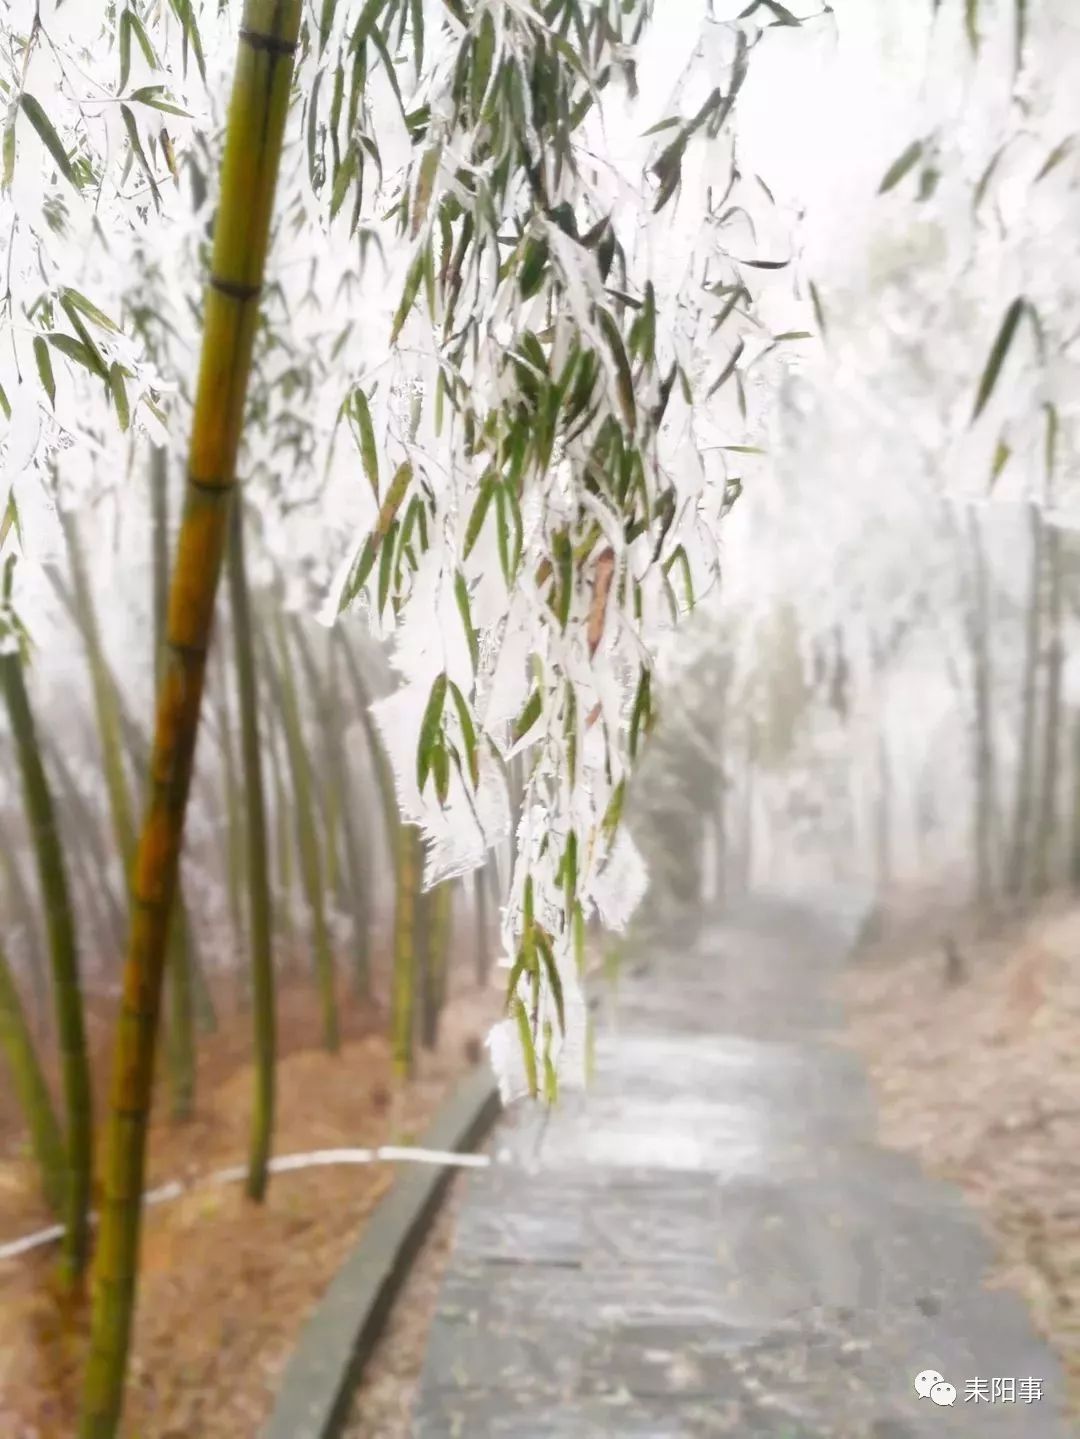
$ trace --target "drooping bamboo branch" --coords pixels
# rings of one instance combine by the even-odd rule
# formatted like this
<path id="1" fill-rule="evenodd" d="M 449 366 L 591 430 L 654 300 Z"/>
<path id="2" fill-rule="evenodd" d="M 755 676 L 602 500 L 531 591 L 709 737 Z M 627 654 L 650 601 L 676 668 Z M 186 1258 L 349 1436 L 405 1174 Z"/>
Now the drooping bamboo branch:
<path id="1" fill-rule="evenodd" d="M 54 804 L 41 756 L 34 720 L 24 680 L 22 655 L 17 651 L 0 655 L 0 677 L 15 743 L 28 820 L 31 828 L 46 922 L 61 1059 L 66 1119 L 69 1172 L 65 1211 L 64 1265 L 67 1279 L 73 1283 L 82 1275 L 88 1256 L 88 1218 L 91 1183 L 92 1143 L 92 1116 L 91 1081 L 86 1044 L 75 925 L 70 900 L 66 862 L 56 821 Z"/>
<path id="2" fill-rule="evenodd" d="M 66 1212 L 67 1166 L 63 1137 L 35 1049 L 16 983 L 2 946 L 0 946 L 0 1046 L 29 1131 L 32 1149 L 40 1174 L 42 1190 L 49 1207 L 57 1217 L 63 1219 Z"/>
<path id="3" fill-rule="evenodd" d="M 187 494 L 170 589 L 166 661 L 159 691 L 150 777 L 151 792 L 133 872 L 134 907 L 125 969 L 123 1006 L 117 1036 L 89 1356 L 80 1429 L 81 1439 L 114 1439 L 119 1422 L 135 1295 L 147 1126 L 170 911 L 176 883 L 210 637 L 244 412 L 257 314 L 301 14 L 300 0 L 245 0 L 228 121 L 194 411 Z"/>
<path id="4" fill-rule="evenodd" d="M 265 1194 L 272 1143 L 275 1101 L 276 1024 L 272 946 L 272 922 L 267 835 L 253 635 L 244 551 L 244 516 L 242 500 L 238 495 L 231 514 L 228 553 L 228 572 L 240 716 L 241 752 L 247 812 L 247 873 L 256 1080 L 246 1192 L 252 1200 L 261 1201 Z"/>

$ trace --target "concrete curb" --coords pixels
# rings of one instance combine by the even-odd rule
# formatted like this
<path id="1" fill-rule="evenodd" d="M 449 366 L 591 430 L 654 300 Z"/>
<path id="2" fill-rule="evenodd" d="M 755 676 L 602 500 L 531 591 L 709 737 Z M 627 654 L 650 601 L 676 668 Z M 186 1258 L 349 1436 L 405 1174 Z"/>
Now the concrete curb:
<path id="1" fill-rule="evenodd" d="M 451 1174 L 450 1166 L 405 1165 L 389 1192 L 375 1209 L 355 1249 L 339 1271 L 306 1324 L 282 1378 L 272 1416 L 261 1432 L 261 1439 L 334 1439 L 346 1419 L 354 1385 L 382 1330 L 392 1304 L 433 1221 Z M 500 1110 L 496 1083 L 486 1062 L 458 1086 L 421 1140 L 422 1147 L 448 1152 L 473 1149 L 490 1129 Z"/>

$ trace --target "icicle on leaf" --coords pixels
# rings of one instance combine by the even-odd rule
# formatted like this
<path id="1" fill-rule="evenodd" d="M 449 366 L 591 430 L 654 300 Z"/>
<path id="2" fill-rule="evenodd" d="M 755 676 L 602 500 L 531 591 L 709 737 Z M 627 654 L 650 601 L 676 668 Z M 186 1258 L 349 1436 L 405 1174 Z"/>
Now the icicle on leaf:
<path id="1" fill-rule="evenodd" d="M 1023 297 L 1017 297 L 1009 305 L 990 352 L 978 389 L 971 422 L 976 421 L 991 397 L 1026 303 Z"/>
<path id="2" fill-rule="evenodd" d="M 417 773 L 418 785 L 422 793 L 431 768 L 433 755 L 440 730 L 448 680 L 446 673 L 442 672 L 434 681 L 421 724 L 417 760 Z"/>

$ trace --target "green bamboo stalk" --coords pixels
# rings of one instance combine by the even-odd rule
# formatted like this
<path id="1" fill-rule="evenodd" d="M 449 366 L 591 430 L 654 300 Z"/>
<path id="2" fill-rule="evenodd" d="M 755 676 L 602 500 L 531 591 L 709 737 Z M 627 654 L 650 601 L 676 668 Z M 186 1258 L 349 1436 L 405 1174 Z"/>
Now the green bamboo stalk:
<path id="1" fill-rule="evenodd" d="M 194 1008 L 189 937 L 190 931 L 183 906 L 176 904 L 170 919 L 167 965 L 170 984 L 167 1042 L 173 1119 L 180 1122 L 190 1118 L 194 1108 L 196 1065 L 194 1027 Z M 152 597 L 155 684 L 160 686 L 165 665 L 169 570 L 168 541 L 168 474 L 167 451 L 162 447 L 154 447 L 151 456 L 151 503 Z"/>
<path id="2" fill-rule="evenodd" d="M 1080 892 L 1080 711 L 1075 711 L 1072 717 L 1072 797 L 1071 808 L 1072 814 L 1071 837 L 1070 872 L 1071 885 L 1074 892 Z"/>
<path id="3" fill-rule="evenodd" d="M 169 916 L 176 883 L 214 609 L 248 385 L 257 314 L 301 14 L 300 0 L 245 0 L 229 113 L 194 411 L 187 495 L 170 590 L 168 658 L 159 692 L 150 778 L 152 789 L 134 868 L 134 906 L 124 980 L 124 1004 L 117 1036 L 98 1256 L 80 1439 L 115 1439 L 120 1416 L 135 1296 L 147 1127 Z"/>
<path id="4" fill-rule="evenodd" d="M 77 847 L 83 852 L 97 880 L 97 888 L 103 905 L 107 912 L 110 930 L 118 945 L 123 942 L 126 923 L 124 907 L 113 888 L 106 880 L 109 867 L 107 850 L 95 815 L 75 780 L 61 747 L 46 735 L 42 743 L 45 755 L 59 783 L 60 794 L 70 807 L 78 840 Z"/>
<path id="5" fill-rule="evenodd" d="M 1008 891 L 1017 900 L 1028 892 L 1030 877 L 1030 855 L 1029 844 L 1034 786 L 1036 685 L 1041 622 L 1041 587 L 1043 544 L 1043 530 L 1041 514 L 1037 505 L 1033 503 L 1029 506 L 1031 542 L 1030 589 L 1026 621 L 1025 648 L 1021 701 L 1022 711 L 1019 763 L 1017 767 L 1009 865 L 1006 877 Z"/>
<path id="6" fill-rule="evenodd" d="M 425 912 L 424 939 L 422 951 L 422 974 L 421 1041 L 426 1049 L 433 1050 L 437 1045 L 440 1020 L 446 997 L 447 987 L 448 953 L 451 940 L 453 909 L 453 885 L 449 882 L 442 882 L 425 895 Z"/>
<path id="7" fill-rule="evenodd" d="M 12 915 L 15 925 L 22 933 L 27 966 L 34 1000 L 35 1025 L 39 1039 L 46 1036 L 49 1023 L 49 1000 L 46 967 L 47 963 L 42 946 L 35 908 L 11 836 L 0 826 L 0 864 L 3 868 L 7 906 L 6 911 Z"/>
<path id="8" fill-rule="evenodd" d="M 196 934 L 184 896 L 182 877 L 177 875 L 177 902 L 185 937 L 185 948 L 192 974 L 193 1004 L 202 1032 L 214 1032 L 217 1027 L 216 1015 L 197 944 Z M 127 709 L 121 692 L 103 654 L 101 660 L 104 673 L 116 702 L 120 728 L 129 763 L 134 773 L 141 778 L 149 775 L 150 747 L 137 722 Z M 82 633 L 83 618 L 75 598 L 60 575 L 52 568 L 45 571 L 75 627 Z"/>
<path id="9" fill-rule="evenodd" d="M 310 767 L 301 729 L 298 702 L 292 675 L 287 635 L 280 611 L 274 615 L 277 664 L 267 664 L 267 673 L 276 694 L 285 734 L 287 754 L 292 777 L 302 882 L 309 911 L 314 969 L 322 1010 L 324 1046 L 332 1053 L 340 1047 L 334 967 L 326 921 L 319 840 L 314 818 Z"/>
<path id="10" fill-rule="evenodd" d="M 68 1177 L 64 1222 L 63 1262 L 65 1278 L 74 1285 L 81 1277 L 88 1258 L 88 1215 L 91 1186 L 92 1140 L 91 1078 L 87 1054 L 75 926 L 71 907 L 66 862 L 56 821 L 54 802 L 41 757 L 33 715 L 25 685 L 22 656 L 18 653 L 0 654 L 0 672 L 23 788 L 26 811 L 31 829 L 48 936 L 57 1029 L 61 1053 L 62 1079 L 67 1127 Z"/>
<path id="11" fill-rule="evenodd" d="M 240 807 L 237 764 L 232 737 L 232 725 L 227 668 L 224 649 L 218 651 L 219 661 L 216 669 L 214 690 L 219 744 L 224 771 L 224 785 L 226 809 L 226 839 L 225 852 L 227 891 L 234 943 L 238 954 L 242 951 L 245 943 L 242 898 L 242 854 L 244 839 Z"/>
<path id="12" fill-rule="evenodd" d="M 62 1218 L 66 1212 L 66 1178 L 67 1164 L 62 1134 L 36 1052 L 18 990 L 4 951 L 0 945 L 0 1048 L 6 1060 L 12 1083 L 28 1126 L 33 1153 L 38 1167 L 43 1195 L 55 1216 Z"/>
<path id="13" fill-rule="evenodd" d="M 276 1024 L 272 948 L 272 927 L 267 836 L 252 625 L 244 552 L 244 516 L 242 499 L 237 497 L 231 513 L 228 552 L 228 572 L 241 729 L 241 752 L 247 808 L 246 834 L 248 850 L 247 870 L 256 1080 L 246 1192 L 253 1201 L 261 1201 L 265 1195 L 273 1132 L 275 1101 Z"/>
<path id="14" fill-rule="evenodd" d="M 274 805 L 278 903 L 277 912 L 282 918 L 279 926 L 285 954 L 291 956 L 294 948 L 293 909 L 293 870 L 292 835 L 282 761 L 279 754 L 279 727 L 276 708 L 272 705 L 268 707 L 269 721 L 268 751 L 270 758 L 274 790 Z"/>
<path id="15" fill-rule="evenodd" d="M 416 985 L 418 924 L 422 924 L 422 907 L 420 903 L 420 845 L 418 831 L 412 826 L 400 824 L 397 831 L 395 878 L 395 919 L 391 1022 L 394 1066 L 400 1078 L 412 1075 L 414 1064 L 414 1047 L 413 1043 Z"/>
<path id="16" fill-rule="evenodd" d="M 1062 636 L 1062 574 L 1061 531 L 1056 527 L 1049 527 L 1046 536 L 1046 555 L 1048 584 L 1047 611 L 1046 687 L 1043 723 L 1041 779 L 1033 861 L 1032 889 L 1036 896 L 1045 895 L 1053 880 L 1053 854 L 1059 826 L 1058 797 L 1060 768 L 1062 691 L 1064 648 Z"/>
<path id="17" fill-rule="evenodd" d="M 61 509 L 59 514 L 67 546 L 79 629 L 83 639 L 91 683 L 102 754 L 102 762 L 117 848 L 123 860 L 125 877 L 128 882 L 135 849 L 135 831 L 124 764 L 119 708 L 116 688 L 106 664 L 92 590 L 86 570 L 74 517 Z"/>
<path id="18" fill-rule="evenodd" d="M 490 969 L 490 939 L 487 906 L 487 876 L 488 864 L 485 857 L 485 863 L 476 869 L 474 873 L 475 962 L 476 981 L 479 987 L 487 987 Z"/>
<path id="19" fill-rule="evenodd" d="M 365 851 L 358 832 L 355 792 L 344 736 L 337 671 L 338 645 L 330 642 L 325 681 L 319 676 L 309 644 L 297 624 L 297 641 L 311 693 L 318 696 L 326 728 L 328 793 L 336 797 L 336 826 L 340 833 L 346 863 L 338 868 L 343 882 L 342 907 L 350 914 L 352 928 L 353 972 L 357 993 L 364 999 L 370 994 L 370 970 L 368 937 L 370 901 L 370 880 Z M 328 812 L 326 819 L 328 849 L 334 849 L 334 821 Z"/>
<path id="20" fill-rule="evenodd" d="M 992 845 L 992 821 L 994 778 L 994 759 L 991 698 L 989 599 L 985 558 L 977 515 L 972 511 L 969 518 L 969 531 L 973 557 L 974 589 L 970 628 L 975 709 L 974 802 L 973 814 L 976 891 L 975 897 L 977 910 L 984 921 L 990 920 L 994 905 L 994 872 Z"/>

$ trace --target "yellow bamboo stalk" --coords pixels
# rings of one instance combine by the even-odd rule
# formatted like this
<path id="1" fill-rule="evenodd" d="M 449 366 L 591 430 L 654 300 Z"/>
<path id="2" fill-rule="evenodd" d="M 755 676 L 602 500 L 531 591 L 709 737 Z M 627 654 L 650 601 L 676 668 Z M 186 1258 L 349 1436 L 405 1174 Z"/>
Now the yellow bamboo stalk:
<path id="1" fill-rule="evenodd" d="M 148 802 L 133 870 L 133 906 L 116 1043 L 88 1362 L 80 1427 L 80 1439 L 115 1439 L 120 1417 L 135 1295 L 147 1128 L 170 909 L 176 882 L 215 601 L 225 544 L 262 282 L 301 14 L 301 0 L 245 0 L 226 135 L 194 413 L 185 505 L 170 588 L 166 657 L 158 693 Z"/>

